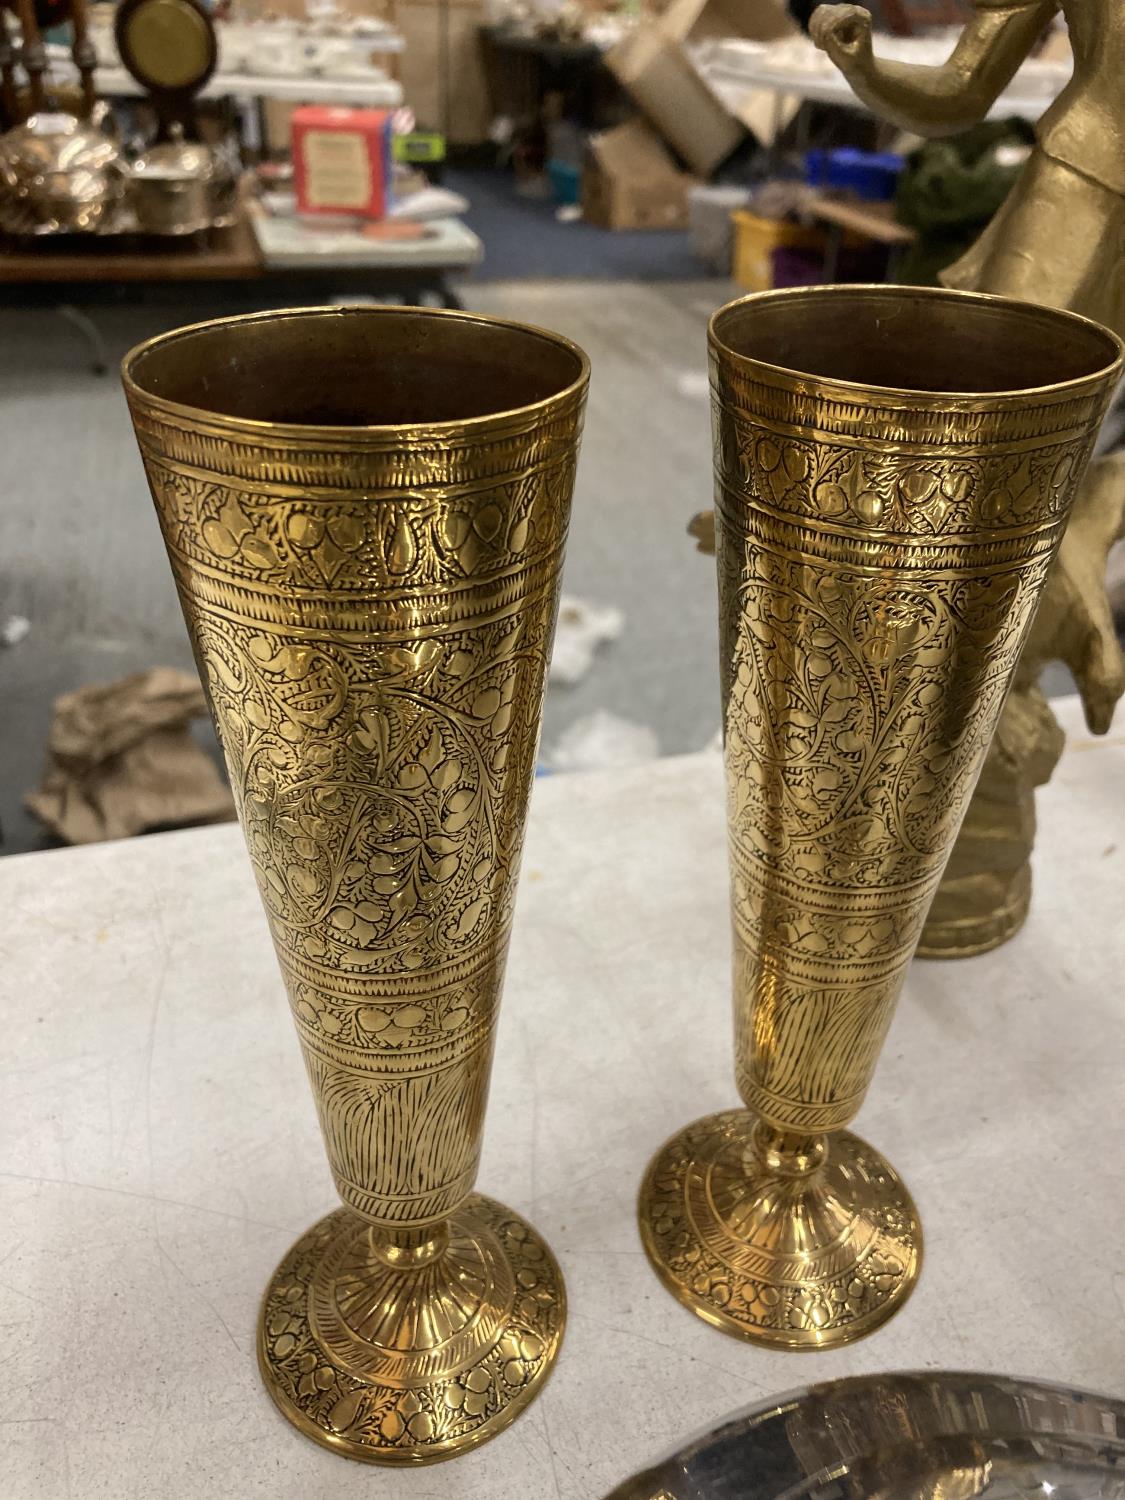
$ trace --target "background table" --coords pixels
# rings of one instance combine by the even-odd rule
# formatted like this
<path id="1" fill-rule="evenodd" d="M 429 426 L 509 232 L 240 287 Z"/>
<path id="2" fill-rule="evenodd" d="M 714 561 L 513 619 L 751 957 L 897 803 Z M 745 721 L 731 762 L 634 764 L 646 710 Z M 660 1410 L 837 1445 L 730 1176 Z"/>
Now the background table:
<path id="1" fill-rule="evenodd" d="M 95 236 L 46 236 L 30 241 L 0 241 L 0 288 L 19 287 L 22 292 L 36 286 L 71 287 L 142 282 L 174 284 L 189 281 L 236 281 L 256 279 L 263 274 L 262 260 L 249 219 L 241 214 L 231 227 L 209 230 L 206 235 L 177 237 L 117 236 L 100 239 Z"/>
<path id="2" fill-rule="evenodd" d="M 996 953 L 970 962 L 914 965 L 859 1127 L 901 1169 L 924 1218 L 927 1259 L 914 1297 L 886 1328 L 851 1348 L 809 1356 L 764 1352 L 712 1330 L 672 1301 L 647 1267 L 634 1226 L 635 1189 L 652 1150 L 685 1120 L 733 1104 L 721 765 L 714 754 L 666 760 L 631 771 L 545 779 L 535 791 L 479 1184 L 530 1216 L 549 1238 L 566 1273 L 572 1311 L 561 1360 L 543 1395 L 502 1437 L 453 1463 L 415 1472 L 376 1471 L 323 1452 L 286 1426 L 260 1386 L 253 1355 L 258 1296 L 288 1244 L 334 1201 L 315 1116 L 239 832 L 232 826 L 0 861 L 0 1028 L 5 1072 L 0 1117 L 1 1494 L 7 1497 L 284 1497 L 383 1500 L 588 1500 L 734 1407 L 812 1381 L 882 1369 L 958 1367 L 1007 1371 L 1125 1392 L 1125 1038 L 1120 921 L 1125 883 L 1125 735 L 1095 742 L 1078 732 L 1042 797 L 1033 919 L 1021 936 Z"/>
<path id="3" fill-rule="evenodd" d="M 697 60 L 703 74 L 712 84 L 749 90 L 764 89 L 805 101 L 844 106 L 871 114 L 840 72 L 817 56 L 813 68 L 779 65 L 770 56 L 770 46 L 737 39 L 717 39 L 702 46 Z M 1034 122 L 1039 118 L 1069 79 L 1069 67 L 1047 68 L 1023 68 L 1001 92 L 988 112 L 987 119 L 1003 119 L 1013 115 Z M 895 56 L 883 37 L 876 38 L 876 53 Z"/>
<path id="4" fill-rule="evenodd" d="M 232 97 L 365 108 L 394 109 L 403 104 L 403 89 L 396 80 L 373 68 L 369 74 L 339 78 L 328 75 L 307 74 L 298 76 L 259 73 L 215 72 L 195 97 L 201 99 Z M 96 77 L 99 94 L 105 97 L 143 97 L 146 92 L 124 68 L 99 68 Z M 394 48 L 381 46 L 378 50 L 399 51 L 402 47 L 401 39 Z"/>
<path id="5" fill-rule="evenodd" d="M 94 310 L 117 297 L 125 284 L 172 292 L 184 283 L 215 282 L 239 287 L 269 279 L 285 284 L 277 299 L 292 303 L 354 298 L 459 308 L 462 304 L 449 276 L 466 273 L 483 259 L 484 248 L 478 236 L 456 217 L 429 221 L 423 239 L 375 241 L 356 229 L 313 229 L 295 219 L 272 219 L 249 208 L 231 227 L 181 239 L 128 236 L 100 241 L 95 237 L 46 237 L 32 246 L 0 243 L 0 305 L 37 303 L 56 307 L 85 337 L 95 373 L 107 374 L 110 361 Z"/>
<path id="6" fill-rule="evenodd" d="M 296 218 L 280 218 L 257 212 L 251 221 L 266 274 L 302 273 L 332 285 L 379 294 L 400 293 L 406 301 L 422 302 L 428 297 L 449 308 L 462 305 L 447 278 L 452 274 L 464 274 L 483 259 L 484 247 L 479 237 L 457 218 L 443 218 L 426 221 L 423 237 L 415 240 L 381 240 L 365 236 L 359 228 L 309 224 Z"/>

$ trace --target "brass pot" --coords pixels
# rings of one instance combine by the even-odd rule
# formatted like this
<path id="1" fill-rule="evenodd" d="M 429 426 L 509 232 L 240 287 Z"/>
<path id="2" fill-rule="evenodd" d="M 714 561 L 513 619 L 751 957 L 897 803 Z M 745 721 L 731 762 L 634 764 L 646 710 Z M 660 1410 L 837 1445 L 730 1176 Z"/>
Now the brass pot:
<path id="1" fill-rule="evenodd" d="M 212 203 L 212 184 L 216 174 L 214 154 L 206 145 L 185 142 L 180 126 L 174 126 L 171 139 L 154 146 L 134 163 L 132 169 L 132 203 L 138 227 L 142 232 L 160 235 L 186 235 L 210 228 L 213 222 Z"/>

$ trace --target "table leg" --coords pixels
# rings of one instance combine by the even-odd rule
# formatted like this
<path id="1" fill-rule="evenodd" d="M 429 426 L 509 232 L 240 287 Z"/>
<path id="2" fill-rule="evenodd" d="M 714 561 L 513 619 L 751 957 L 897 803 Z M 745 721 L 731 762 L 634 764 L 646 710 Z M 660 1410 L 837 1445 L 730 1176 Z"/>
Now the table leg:
<path id="1" fill-rule="evenodd" d="M 73 325 L 86 339 L 92 354 L 92 371 L 97 375 L 105 375 L 109 368 L 109 356 L 100 330 L 94 321 L 88 314 L 71 304 L 60 304 L 57 308 L 58 315 Z"/>
<path id="2" fill-rule="evenodd" d="M 777 176 L 783 164 L 783 158 L 780 143 L 780 138 L 782 130 L 783 108 L 784 97 L 779 89 L 773 89 L 773 116 L 771 138 L 768 156 L 771 174 Z"/>
<path id="3" fill-rule="evenodd" d="M 822 269 L 824 283 L 830 283 L 835 282 L 837 278 L 840 252 L 843 234 L 841 226 L 834 224 L 829 226 Z"/>

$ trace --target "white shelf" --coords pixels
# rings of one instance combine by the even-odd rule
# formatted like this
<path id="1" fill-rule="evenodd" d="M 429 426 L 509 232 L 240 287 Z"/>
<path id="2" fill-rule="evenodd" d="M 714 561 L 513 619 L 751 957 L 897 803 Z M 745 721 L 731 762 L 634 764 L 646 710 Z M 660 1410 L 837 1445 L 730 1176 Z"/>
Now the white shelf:
<path id="1" fill-rule="evenodd" d="M 196 97 L 203 98 L 242 97 L 269 99 L 287 102 L 382 108 L 396 108 L 404 102 L 401 84 L 372 68 L 369 77 L 338 78 L 310 75 L 293 76 L 217 71 Z M 98 94 L 122 97 L 143 97 L 146 92 L 124 68 L 99 67 L 94 77 Z M 62 79 L 78 77 L 73 67 L 52 66 L 52 75 Z"/>
<path id="2" fill-rule="evenodd" d="M 807 101 L 847 106 L 870 113 L 838 71 L 778 66 L 760 54 L 763 50 L 739 41 L 717 41 L 705 45 L 696 56 L 696 63 L 705 78 L 725 93 L 735 86 L 744 90 L 765 89 L 781 94 L 795 95 Z M 1033 74 L 1018 75 L 999 97 L 989 112 L 990 119 L 1017 116 L 1033 122 L 1039 118 L 1068 80 L 1070 74 L 1064 69 L 1056 70 L 1036 67 Z"/>

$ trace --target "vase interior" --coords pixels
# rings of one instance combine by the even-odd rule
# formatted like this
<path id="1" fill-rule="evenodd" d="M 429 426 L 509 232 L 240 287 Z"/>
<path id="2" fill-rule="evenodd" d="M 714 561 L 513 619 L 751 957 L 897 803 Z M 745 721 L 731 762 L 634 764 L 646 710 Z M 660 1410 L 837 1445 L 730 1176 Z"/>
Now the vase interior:
<path id="1" fill-rule="evenodd" d="M 496 320 L 422 309 L 340 308 L 300 310 L 198 325 L 139 349 L 128 362 L 125 378 L 147 395 L 190 409 L 240 421 L 316 427 L 391 427 L 468 421 L 517 411 L 562 394 L 584 376 L 584 360 L 578 350 L 556 336 Z"/>
<path id="2" fill-rule="evenodd" d="M 868 387 L 969 396 L 1028 391 L 1096 377 L 1119 358 L 1119 345 L 1113 335 L 1093 324 L 1043 308 L 997 299 L 895 286 L 833 286 L 748 298 L 730 305 L 716 316 L 712 331 L 719 344 L 734 355 L 800 375 Z"/>

